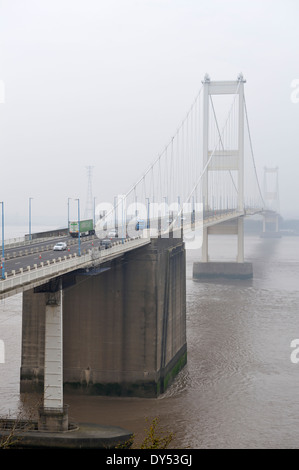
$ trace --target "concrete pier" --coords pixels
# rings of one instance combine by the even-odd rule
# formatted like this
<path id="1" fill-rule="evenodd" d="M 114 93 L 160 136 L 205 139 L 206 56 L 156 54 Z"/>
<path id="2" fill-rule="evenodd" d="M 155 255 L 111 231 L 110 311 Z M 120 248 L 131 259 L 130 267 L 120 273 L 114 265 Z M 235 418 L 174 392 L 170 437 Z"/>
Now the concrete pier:
<path id="1" fill-rule="evenodd" d="M 152 240 L 151 244 L 128 253 L 101 267 L 101 272 L 96 268 L 87 272 L 79 271 L 71 276 L 62 278 L 63 298 L 63 376 L 64 390 L 85 394 L 154 397 L 164 392 L 175 376 L 187 361 L 186 328 L 186 301 L 185 248 L 181 238 L 158 238 Z M 46 293 L 41 288 L 24 292 L 23 297 L 22 359 L 21 366 L 21 391 L 43 390 L 45 354 L 44 333 L 45 329 Z"/>
<path id="2" fill-rule="evenodd" d="M 253 276 L 253 270 L 252 263 L 245 262 L 241 263 L 233 262 L 210 262 L 206 263 L 200 262 L 195 262 L 193 265 L 193 279 L 214 279 L 218 278 L 237 279 L 251 279 Z"/>
<path id="3" fill-rule="evenodd" d="M 280 216 L 278 213 L 271 211 L 266 211 L 263 215 L 263 230 L 261 236 L 261 238 L 281 238 L 280 227 L 279 229 Z"/>
<path id="4" fill-rule="evenodd" d="M 244 260 L 244 220 L 243 217 L 209 227 L 203 230 L 202 261 L 193 263 L 193 279 L 211 279 L 216 278 L 239 279 L 249 279 L 253 277 L 253 268 L 252 263 L 246 262 Z M 209 235 L 237 235 L 237 260 L 231 262 L 209 261 L 208 244 Z"/>

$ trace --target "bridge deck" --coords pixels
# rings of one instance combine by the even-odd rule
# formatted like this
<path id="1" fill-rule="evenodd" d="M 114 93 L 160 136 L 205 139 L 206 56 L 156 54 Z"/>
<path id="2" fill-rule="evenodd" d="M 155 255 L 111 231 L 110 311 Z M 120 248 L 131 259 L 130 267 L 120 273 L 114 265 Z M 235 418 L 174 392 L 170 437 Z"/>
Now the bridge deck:
<path id="1" fill-rule="evenodd" d="M 31 245 L 26 242 L 26 244 L 18 246 L 19 252 L 13 251 L 14 247 L 7 251 L 8 258 L 5 262 L 6 271 L 5 278 L 0 281 L 0 299 L 16 294 L 28 289 L 39 286 L 58 276 L 63 275 L 76 270 L 98 266 L 122 255 L 127 252 L 134 250 L 151 242 L 151 238 L 162 234 L 163 237 L 167 237 L 169 232 L 168 228 L 163 232 L 155 233 L 145 229 L 140 237 L 131 239 L 125 239 L 124 242 L 118 240 L 109 248 L 104 250 L 99 248 L 100 240 L 93 236 L 93 241 L 82 239 L 82 249 L 83 253 L 80 257 L 76 252 L 78 243 L 77 239 L 71 239 L 72 247 L 68 255 L 64 255 L 54 258 L 52 249 L 53 243 L 49 246 L 49 241 L 43 239 L 38 242 L 35 240 Z M 250 209 L 245 212 L 231 211 L 226 211 L 210 212 L 204 219 L 200 218 L 194 223 L 184 223 L 184 231 L 188 233 L 192 230 L 200 230 L 204 228 L 229 221 L 248 215 L 252 215 L 260 211 L 254 209 Z M 86 250 L 83 249 L 87 246 Z"/>

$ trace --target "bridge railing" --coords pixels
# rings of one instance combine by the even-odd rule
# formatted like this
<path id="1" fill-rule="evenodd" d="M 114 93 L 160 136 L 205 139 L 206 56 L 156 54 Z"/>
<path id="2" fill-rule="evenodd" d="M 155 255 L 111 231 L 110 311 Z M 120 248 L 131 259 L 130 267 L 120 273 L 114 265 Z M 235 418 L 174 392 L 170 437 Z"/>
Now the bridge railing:
<path id="1" fill-rule="evenodd" d="M 54 245 L 58 238 L 59 237 L 55 237 L 51 242 L 51 238 L 48 237 L 43 239 L 38 239 L 33 242 L 27 243 L 20 244 L 16 246 L 9 246 L 10 249 L 16 248 L 16 251 L 6 252 L 5 255 L 5 260 L 9 260 L 11 259 L 36 253 L 40 253 L 52 250 Z M 70 246 L 78 244 L 78 239 L 72 238 L 67 241 L 68 246 Z M 84 237 L 84 241 L 89 241 L 95 239 L 95 235 L 92 235 Z M 39 241 L 46 244 L 40 245 Z M 46 242 L 50 242 L 47 245 Z"/>
<path id="2" fill-rule="evenodd" d="M 5 249 L 18 248 L 16 247 L 25 246 L 30 246 L 43 242 L 48 241 L 52 241 L 52 242 L 56 239 L 60 238 L 59 236 L 55 235 L 52 237 L 47 236 L 49 237 L 38 238 L 30 240 L 27 240 L 25 236 L 21 237 L 17 237 L 5 240 L 4 241 L 4 245 Z"/>

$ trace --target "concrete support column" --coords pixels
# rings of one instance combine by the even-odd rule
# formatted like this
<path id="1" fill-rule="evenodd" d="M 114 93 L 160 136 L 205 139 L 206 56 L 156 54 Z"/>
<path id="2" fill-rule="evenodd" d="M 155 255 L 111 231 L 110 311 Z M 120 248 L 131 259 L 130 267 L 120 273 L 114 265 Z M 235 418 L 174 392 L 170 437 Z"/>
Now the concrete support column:
<path id="1" fill-rule="evenodd" d="M 45 356 L 44 379 L 44 408 L 63 408 L 63 377 L 62 348 L 63 344 L 62 335 L 62 290 L 60 289 L 57 293 L 47 293 L 45 320 Z"/>
<path id="2" fill-rule="evenodd" d="M 44 389 L 44 403 L 40 411 L 39 430 L 54 431 L 67 429 L 67 410 L 63 402 L 63 391 L 69 393 L 152 397 L 164 392 L 181 368 L 187 363 L 186 325 L 186 285 L 185 248 L 182 238 L 154 238 L 150 244 L 132 251 L 106 264 L 87 271 L 81 271 L 62 278 L 63 286 L 73 286 L 60 292 L 57 279 L 25 294 L 23 305 L 23 337 L 21 383 L 26 392 Z"/>
<path id="3" fill-rule="evenodd" d="M 20 382 L 20 393 L 34 392 L 41 393 L 43 389 L 44 363 L 45 320 L 45 293 L 35 294 L 33 289 L 23 292 L 22 321 L 22 344 L 21 359 Z"/>
<path id="4" fill-rule="evenodd" d="M 275 227 L 276 233 L 279 232 L 279 217 L 277 213 L 276 218 L 276 222 Z"/>
<path id="5" fill-rule="evenodd" d="M 270 211 L 263 213 L 263 230 L 261 236 L 264 238 L 280 238 L 281 236 L 279 226 L 279 214 Z"/>
<path id="6" fill-rule="evenodd" d="M 238 221 L 238 243 L 237 262 L 240 263 L 244 263 L 244 220 L 243 218 L 239 218 Z"/>
<path id="7" fill-rule="evenodd" d="M 207 228 L 203 228 L 202 248 L 202 262 L 208 263 L 208 230 Z"/>
<path id="8" fill-rule="evenodd" d="M 56 432 L 59 431 L 66 431 L 68 428 L 68 417 L 67 408 L 63 404 L 63 316 L 62 289 L 60 288 L 57 292 L 53 292 L 46 293 L 45 322 L 45 349 L 44 372 L 44 401 L 43 406 L 39 411 L 39 430 Z"/>

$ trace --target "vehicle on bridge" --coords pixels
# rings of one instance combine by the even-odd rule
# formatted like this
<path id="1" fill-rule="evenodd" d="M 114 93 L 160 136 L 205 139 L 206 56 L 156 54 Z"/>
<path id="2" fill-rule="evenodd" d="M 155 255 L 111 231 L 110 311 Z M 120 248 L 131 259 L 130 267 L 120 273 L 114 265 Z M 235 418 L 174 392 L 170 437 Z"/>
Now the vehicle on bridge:
<path id="1" fill-rule="evenodd" d="M 101 240 L 100 245 L 101 249 L 107 249 L 112 247 L 112 241 L 108 238 L 104 238 L 106 239 Z"/>
<path id="2" fill-rule="evenodd" d="M 67 249 L 67 244 L 64 242 L 58 242 L 53 248 L 54 251 L 63 251 Z"/>
<path id="3" fill-rule="evenodd" d="M 69 233 L 72 237 L 77 238 L 78 238 L 80 231 L 80 237 L 90 235 L 94 235 L 95 233 L 94 223 L 92 219 L 88 219 L 86 220 L 81 220 L 80 222 L 76 221 L 73 221 L 69 222 Z"/>
<path id="4" fill-rule="evenodd" d="M 108 237 L 111 238 L 118 238 L 118 231 L 116 229 L 112 229 L 108 234 Z"/>
<path id="5" fill-rule="evenodd" d="M 142 230 L 146 228 L 147 228 L 147 224 L 145 220 L 143 219 L 138 219 L 135 227 L 136 231 Z"/>

